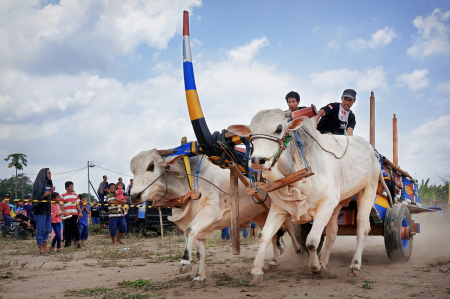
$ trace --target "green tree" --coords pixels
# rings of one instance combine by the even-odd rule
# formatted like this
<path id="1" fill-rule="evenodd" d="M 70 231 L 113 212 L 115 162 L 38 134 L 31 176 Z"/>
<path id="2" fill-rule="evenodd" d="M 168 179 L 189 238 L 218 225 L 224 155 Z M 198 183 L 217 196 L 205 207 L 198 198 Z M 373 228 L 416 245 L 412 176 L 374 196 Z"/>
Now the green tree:
<path id="1" fill-rule="evenodd" d="M 23 174 L 18 174 L 17 181 L 18 179 L 18 194 L 19 198 L 23 198 L 27 195 L 31 194 L 32 190 L 32 182 L 29 177 Z M 1 197 L 2 199 L 5 194 L 13 194 L 15 186 L 15 177 L 14 175 L 9 178 L 1 179 L 0 180 L 0 199 Z"/>
<path id="2" fill-rule="evenodd" d="M 449 196 L 449 182 L 450 176 L 446 176 L 440 177 L 443 183 L 439 185 L 435 184 L 433 185 L 429 185 L 430 178 L 425 181 L 423 179 L 419 189 L 419 193 L 422 201 L 430 205 L 435 201 L 439 201 L 444 203 L 448 202 Z"/>
<path id="3" fill-rule="evenodd" d="M 3 160 L 7 161 L 11 160 L 11 161 L 8 166 L 8 168 L 15 167 L 16 172 L 15 187 L 15 199 L 17 199 L 17 178 L 18 174 L 17 172 L 18 170 L 22 170 L 24 166 L 27 166 L 27 157 L 25 154 L 19 153 L 13 153 L 15 154 L 11 154 L 6 158 Z"/>

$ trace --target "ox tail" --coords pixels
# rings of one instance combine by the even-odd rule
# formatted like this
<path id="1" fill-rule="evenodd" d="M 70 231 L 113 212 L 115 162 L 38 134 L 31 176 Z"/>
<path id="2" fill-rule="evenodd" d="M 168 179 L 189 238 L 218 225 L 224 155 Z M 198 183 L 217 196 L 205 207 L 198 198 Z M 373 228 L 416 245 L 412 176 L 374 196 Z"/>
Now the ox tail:
<path id="1" fill-rule="evenodd" d="M 276 232 L 277 238 L 276 245 L 279 251 L 279 255 L 283 254 L 285 247 L 285 246 L 284 242 L 282 238 L 285 232 L 286 231 L 281 228 Z"/>

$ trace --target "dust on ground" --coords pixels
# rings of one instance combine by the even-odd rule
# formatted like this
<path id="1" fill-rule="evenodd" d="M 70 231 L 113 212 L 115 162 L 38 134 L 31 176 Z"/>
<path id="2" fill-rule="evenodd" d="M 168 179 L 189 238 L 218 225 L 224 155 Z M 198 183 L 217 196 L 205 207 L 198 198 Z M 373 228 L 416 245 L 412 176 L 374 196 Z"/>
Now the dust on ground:
<path id="1" fill-rule="evenodd" d="M 294 253 L 289 238 L 285 236 L 286 251 L 280 258 L 280 264 L 277 269 L 266 272 L 262 283 L 255 287 L 248 286 L 252 263 L 258 247 L 258 242 L 254 240 L 242 240 L 240 257 L 231 254 L 231 243 L 220 241 L 220 232 L 216 232 L 208 241 L 207 258 L 207 280 L 203 288 L 195 289 L 189 287 L 190 280 L 195 276 L 197 265 L 193 265 L 192 273 L 176 274 L 184 244 L 184 237 L 173 233 L 165 237 L 165 245 L 160 238 L 141 238 L 129 235 L 126 239 L 127 245 L 112 247 L 106 230 L 103 234 L 90 234 L 86 248 L 79 249 L 69 248 L 64 253 L 38 257 L 34 240 L 17 241 L 9 239 L 0 239 L 0 298 L 80 298 L 209 298 L 413 298 L 450 298 L 450 218 L 444 215 L 434 214 L 412 217 L 421 224 L 421 233 L 415 236 L 412 257 L 406 264 L 392 264 L 387 257 L 382 237 L 369 237 L 363 255 L 361 276 L 357 278 L 347 277 L 347 269 L 351 261 L 356 245 L 356 237 L 338 237 L 330 257 L 329 269 L 337 275 L 337 279 L 326 279 L 310 274 L 307 265 L 307 257 Z M 266 255 L 266 265 L 272 256 L 270 245 Z"/>

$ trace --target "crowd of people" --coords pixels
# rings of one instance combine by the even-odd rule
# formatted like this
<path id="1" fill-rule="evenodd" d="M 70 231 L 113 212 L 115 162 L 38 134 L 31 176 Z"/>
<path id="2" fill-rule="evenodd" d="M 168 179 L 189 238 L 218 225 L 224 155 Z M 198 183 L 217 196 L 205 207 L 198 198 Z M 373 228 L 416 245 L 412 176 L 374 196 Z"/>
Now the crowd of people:
<path id="1" fill-rule="evenodd" d="M 50 169 L 46 168 L 40 170 L 33 184 L 32 194 L 28 196 L 23 200 L 18 200 L 15 206 L 8 193 L 0 203 L 0 219 L 4 221 L 7 234 L 11 229 L 11 222 L 14 217 L 26 222 L 29 228 L 35 230 L 37 247 L 40 255 L 62 252 L 62 241 L 65 248 L 73 245 L 77 248 L 84 247 L 89 235 L 89 225 L 100 225 L 100 214 L 108 212 L 109 230 L 113 246 L 125 244 L 122 239 L 123 234 L 128 232 L 129 222 L 128 210 L 129 204 L 128 198 L 133 184 L 132 178 L 126 190 L 121 177 L 117 183 L 107 183 L 107 177 L 103 175 L 103 180 L 99 188 L 100 205 L 95 202 L 90 203 L 85 196 L 74 191 L 74 183 L 70 181 L 65 182 L 65 190 L 62 194 L 58 193 L 52 181 Z M 146 204 L 138 205 L 138 225 L 144 221 Z M 48 238 L 53 231 L 50 249 L 48 247 Z"/>

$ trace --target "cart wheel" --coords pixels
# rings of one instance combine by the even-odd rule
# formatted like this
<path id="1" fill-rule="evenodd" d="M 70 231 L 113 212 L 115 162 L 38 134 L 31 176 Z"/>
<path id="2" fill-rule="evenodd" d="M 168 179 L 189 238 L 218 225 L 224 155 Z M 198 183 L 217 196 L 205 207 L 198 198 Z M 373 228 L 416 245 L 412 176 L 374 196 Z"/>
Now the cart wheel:
<path id="1" fill-rule="evenodd" d="M 393 208 L 388 209 L 385 216 L 384 227 L 384 238 L 386 251 L 389 258 L 392 262 L 405 262 L 409 260 L 412 252 L 413 242 L 413 238 L 410 232 L 412 231 L 412 222 L 410 213 L 407 207 L 402 204 L 395 204 Z"/>
<path id="2" fill-rule="evenodd" d="M 306 239 L 308 235 L 312 228 L 312 224 L 311 223 L 308 223 L 304 224 L 296 224 L 295 227 L 295 234 L 296 238 L 303 250 L 303 252 L 305 252 L 309 253 L 309 251 L 306 245 Z M 325 236 L 322 235 L 320 241 L 317 251 L 317 254 L 319 254 L 322 248 L 324 242 Z"/>

